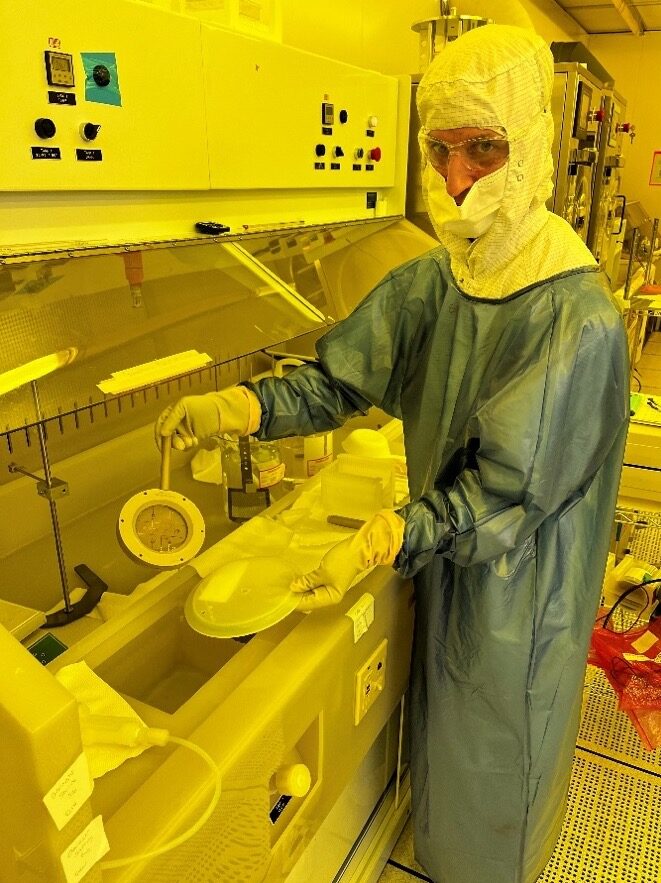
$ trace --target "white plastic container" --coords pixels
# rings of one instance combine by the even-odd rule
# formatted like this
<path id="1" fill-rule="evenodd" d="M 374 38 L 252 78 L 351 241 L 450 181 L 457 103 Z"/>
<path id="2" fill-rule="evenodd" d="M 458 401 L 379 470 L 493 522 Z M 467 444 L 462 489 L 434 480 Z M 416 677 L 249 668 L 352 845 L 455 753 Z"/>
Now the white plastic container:
<path id="1" fill-rule="evenodd" d="M 336 460 L 321 473 L 321 490 L 322 504 L 328 515 L 338 515 L 349 518 L 365 520 L 381 509 L 394 507 L 394 462 L 390 457 L 376 458 L 364 457 L 351 454 L 339 454 Z"/>

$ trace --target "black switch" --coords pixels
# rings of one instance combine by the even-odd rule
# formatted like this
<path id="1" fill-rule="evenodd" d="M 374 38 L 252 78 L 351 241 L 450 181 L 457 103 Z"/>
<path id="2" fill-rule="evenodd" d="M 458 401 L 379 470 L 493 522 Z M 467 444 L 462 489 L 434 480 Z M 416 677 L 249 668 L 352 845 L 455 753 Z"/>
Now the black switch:
<path id="1" fill-rule="evenodd" d="M 109 85 L 111 80 L 111 76 L 108 68 L 104 64 L 100 64 L 93 67 L 92 75 L 95 82 L 99 87 L 105 87 Z"/>
<path id="2" fill-rule="evenodd" d="M 89 123 L 84 123 L 81 127 L 81 134 L 82 138 L 86 141 L 91 141 L 95 140 L 101 127 L 100 125 L 88 122 Z"/>
<path id="3" fill-rule="evenodd" d="M 315 148 L 315 153 L 317 157 L 321 157 L 325 155 L 326 153 L 326 146 L 323 144 L 317 144 Z"/>
<path id="4" fill-rule="evenodd" d="M 55 123 L 50 118 L 38 118 L 34 124 L 34 129 L 39 138 L 46 139 L 50 139 L 55 135 L 56 131 Z"/>

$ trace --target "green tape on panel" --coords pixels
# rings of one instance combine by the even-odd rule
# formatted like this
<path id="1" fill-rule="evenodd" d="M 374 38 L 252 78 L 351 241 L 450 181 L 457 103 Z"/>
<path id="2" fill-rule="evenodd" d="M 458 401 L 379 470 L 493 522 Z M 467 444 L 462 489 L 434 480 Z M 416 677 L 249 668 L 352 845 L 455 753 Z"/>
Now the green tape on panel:
<path id="1" fill-rule="evenodd" d="M 85 100 L 92 102 L 118 106 L 122 104 L 118 78 L 117 63 L 115 53 L 90 52 L 92 53 L 81 53 L 81 59 L 85 73 Z"/>

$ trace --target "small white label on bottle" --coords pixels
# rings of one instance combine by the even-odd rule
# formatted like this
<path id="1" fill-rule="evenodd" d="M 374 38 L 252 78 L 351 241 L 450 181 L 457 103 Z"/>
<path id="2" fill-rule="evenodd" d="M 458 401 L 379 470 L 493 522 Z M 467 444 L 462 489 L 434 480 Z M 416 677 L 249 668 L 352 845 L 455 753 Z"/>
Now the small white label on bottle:
<path id="1" fill-rule="evenodd" d="M 105 833 L 101 814 L 91 821 L 88 825 L 60 856 L 61 861 L 67 883 L 79 883 L 88 872 L 109 850 L 109 844 Z"/>
<path id="2" fill-rule="evenodd" d="M 285 464 L 279 462 L 279 464 L 266 468 L 258 468 L 259 480 L 259 488 L 264 489 L 272 487 L 278 484 L 284 478 L 285 472 Z"/>
<path id="3" fill-rule="evenodd" d="M 87 759 L 82 753 L 65 772 L 44 797 L 43 801 L 58 829 L 61 830 L 89 798 L 93 789 L 93 780 L 90 774 Z"/>
<path id="4" fill-rule="evenodd" d="M 333 461 L 333 454 L 331 453 L 316 459 L 310 459 L 306 461 L 306 465 L 307 477 L 312 477 Z"/>

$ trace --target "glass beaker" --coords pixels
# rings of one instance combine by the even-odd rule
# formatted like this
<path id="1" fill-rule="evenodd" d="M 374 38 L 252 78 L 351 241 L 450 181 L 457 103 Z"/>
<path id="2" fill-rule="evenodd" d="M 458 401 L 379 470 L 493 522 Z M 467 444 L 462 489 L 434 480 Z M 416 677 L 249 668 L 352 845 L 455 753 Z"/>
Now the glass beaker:
<path id="1" fill-rule="evenodd" d="M 315 475 L 333 460 L 333 437 L 332 432 L 325 432 L 303 437 L 297 436 L 281 439 L 282 458 L 286 468 L 286 479 L 295 484 L 299 483 Z"/>
<path id="2" fill-rule="evenodd" d="M 234 497 L 238 499 L 238 492 L 242 492 L 243 499 L 248 499 L 247 495 L 254 495 L 254 504 L 249 507 L 250 515 L 259 513 L 268 507 L 272 490 L 281 483 L 285 473 L 285 466 L 282 461 L 278 444 L 274 442 L 262 442 L 249 438 L 250 460 L 250 479 L 242 473 L 239 441 L 234 439 L 221 439 L 221 458 L 223 481 L 224 510 L 231 520 L 245 521 L 244 512 L 235 512 L 231 503 L 231 491 L 236 492 Z"/>

